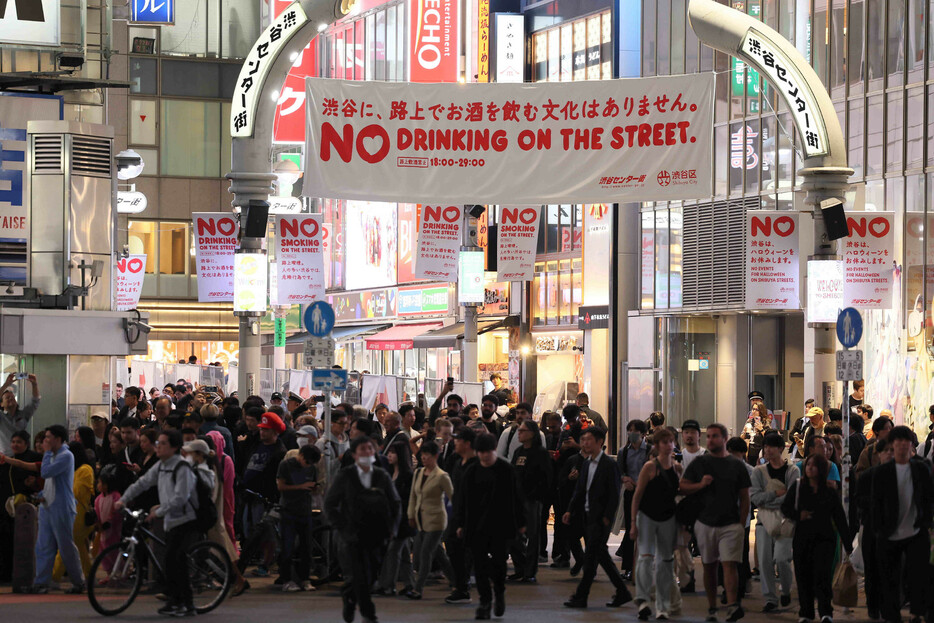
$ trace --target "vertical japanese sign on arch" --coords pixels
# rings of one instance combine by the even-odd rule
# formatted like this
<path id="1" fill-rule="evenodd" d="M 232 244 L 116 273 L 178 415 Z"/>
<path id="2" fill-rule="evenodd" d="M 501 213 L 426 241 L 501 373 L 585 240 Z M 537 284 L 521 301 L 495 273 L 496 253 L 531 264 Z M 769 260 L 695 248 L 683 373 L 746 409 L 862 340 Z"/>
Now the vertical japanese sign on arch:
<path id="1" fill-rule="evenodd" d="M 348 81 L 313 78 L 306 79 L 306 110 L 307 118 L 305 187 L 318 196 L 444 205 L 497 204 L 602 203 L 703 198 L 712 196 L 713 74 L 569 83 L 519 84 L 428 84 Z"/>

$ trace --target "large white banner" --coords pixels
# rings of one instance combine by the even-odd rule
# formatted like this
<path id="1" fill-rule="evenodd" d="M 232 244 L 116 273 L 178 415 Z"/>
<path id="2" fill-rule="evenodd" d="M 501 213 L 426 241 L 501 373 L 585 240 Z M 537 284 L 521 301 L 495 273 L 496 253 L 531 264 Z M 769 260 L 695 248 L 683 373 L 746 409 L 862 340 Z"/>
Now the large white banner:
<path id="1" fill-rule="evenodd" d="M 709 74 L 568 83 L 509 84 L 423 84 L 306 78 L 306 168 L 304 188 L 320 197 L 441 204 L 513 204 L 604 203 L 699 198 L 712 196 L 711 166 L 714 76 Z"/>
<path id="2" fill-rule="evenodd" d="M 862 309 L 889 309 L 892 303 L 895 262 L 894 257 L 894 213 L 854 212 L 847 219 L 850 235 L 843 240 L 844 254 L 844 306 Z"/>
<path id="3" fill-rule="evenodd" d="M 424 205 L 421 207 L 417 249 L 415 260 L 415 277 L 421 279 L 452 282 L 457 281 L 458 271 L 458 255 L 461 244 L 462 206 L 457 205 L 439 206 Z"/>
<path id="4" fill-rule="evenodd" d="M 230 213 L 192 213 L 197 266 L 198 302 L 213 301 L 223 301 L 232 302 L 234 297 L 234 256 L 238 243 L 239 225 Z"/>
<path id="5" fill-rule="evenodd" d="M 756 210 L 747 213 L 746 291 L 746 309 L 799 309 L 799 243 L 798 216 L 797 212 Z"/>
<path id="6" fill-rule="evenodd" d="M 308 215 L 298 216 L 278 216 L 276 220 L 278 277 L 277 282 L 277 303 L 285 305 L 309 303 L 324 298 L 325 292 L 322 225 L 320 216 Z"/>
<path id="7" fill-rule="evenodd" d="M 13 44 L 59 46 L 61 38 L 61 27 L 60 23 L 61 7 L 60 0 L 0 1 L 0 41 Z"/>
<path id="8" fill-rule="evenodd" d="M 541 210 L 540 206 L 502 206 L 497 233 L 497 279 L 501 281 L 528 281 L 533 279 Z"/>
<path id="9" fill-rule="evenodd" d="M 142 290 L 145 273 L 146 255 L 131 255 L 117 259 L 114 276 L 115 311 L 125 311 L 135 309 L 138 304 Z"/>

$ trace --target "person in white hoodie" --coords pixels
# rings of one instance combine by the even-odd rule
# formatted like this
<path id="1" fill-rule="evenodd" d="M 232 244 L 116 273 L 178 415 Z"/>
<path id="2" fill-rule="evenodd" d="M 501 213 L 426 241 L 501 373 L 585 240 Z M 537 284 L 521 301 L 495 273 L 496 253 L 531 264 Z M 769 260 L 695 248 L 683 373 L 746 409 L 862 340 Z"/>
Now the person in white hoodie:
<path id="1" fill-rule="evenodd" d="M 532 406 L 528 403 L 524 402 L 516 405 L 515 410 L 515 420 L 510 427 L 503 430 L 499 437 L 496 451 L 498 456 L 511 463 L 513 455 L 518 448 L 522 446 L 517 430 L 521 424 L 532 417 Z M 539 432 L 542 441 L 542 445 L 545 445 L 545 438 L 543 433 Z"/>

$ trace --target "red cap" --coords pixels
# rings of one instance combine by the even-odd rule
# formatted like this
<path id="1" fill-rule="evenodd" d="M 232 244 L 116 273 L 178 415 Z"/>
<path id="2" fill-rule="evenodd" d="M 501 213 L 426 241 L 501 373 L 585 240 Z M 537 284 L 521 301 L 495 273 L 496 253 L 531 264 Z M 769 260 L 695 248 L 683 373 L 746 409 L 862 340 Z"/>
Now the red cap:
<path id="1" fill-rule="evenodd" d="M 273 430 L 279 434 L 285 433 L 286 427 L 281 419 L 277 414 L 270 412 L 262 413 L 261 420 L 257 428 L 263 428 Z"/>

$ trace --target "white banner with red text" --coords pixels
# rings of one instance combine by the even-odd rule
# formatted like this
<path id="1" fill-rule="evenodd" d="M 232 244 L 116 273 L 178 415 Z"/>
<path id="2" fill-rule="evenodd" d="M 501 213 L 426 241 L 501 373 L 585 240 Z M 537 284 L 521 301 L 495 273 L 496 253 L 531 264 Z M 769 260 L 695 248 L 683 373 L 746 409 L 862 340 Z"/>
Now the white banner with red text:
<path id="1" fill-rule="evenodd" d="M 746 309 L 753 310 L 776 309 L 799 309 L 799 232 L 797 212 L 756 210 L 747 212 L 746 287 Z"/>
<path id="2" fill-rule="evenodd" d="M 310 303 L 324 298 L 325 292 L 324 265 L 323 253 L 324 245 L 321 217 L 312 215 L 298 215 L 276 217 L 277 259 L 277 303 L 283 305 Z"/>
<path id="3" fill-rule="evenodd" d="M 501 281 L 529 281 L 533 279 L 538 239 L 538 231 L 542 206 L 502 206 L 497 231 L 497 279 Z"/>
<path id="4" fill-rule="evenodd" d="M 238 245 L 239 224 L 230 213 L 207 212 L 209 213 L 192 213 L 194 233 L 197 269 L 198 297 L 199 302 L 215 301 L 232 302 L 234 297 L 234 255 Z"/>
<path id="5" fill-rule="evenodd" d="M 114 291 L 116 311 L 126 311 L 136 309 L 141 295 L 145 273 L 146 255 L 130 255 L 118 258 L 116 263 Z"/>
<path id="6" fill-rule="evenodd" d="M 454 282 L 458 277 L 458 256 L 461 244 L 462 211 L 463 207 L 459 205 L 440 206 L 422 205 L 415 261 L 415 278 Z"/>
<path id="7" fill-rule="evenodd" d="M 710 197 L 714 77 L 711 73 L 694 75 L 567 83 L 506 84 L 427 84 L 355 81 L 314 78 L 306 79 L 306 167 L 304 188 L 316 196 L 347 199 L 433 203 L 444 205 L 590 203 L 688 199 Z"/>
<path id="8" fill-rule="evenodd" d="M 844 265 L 844 306 L 860 309 L 888 309 L 892 306 L 893 288 L 893 272 L 896 268 L 893 251 L 895 247 L 894 230 L 894 212 L 851 212 L 847 219 L 849 236 L 841 241 L 843 247 Z"/>

